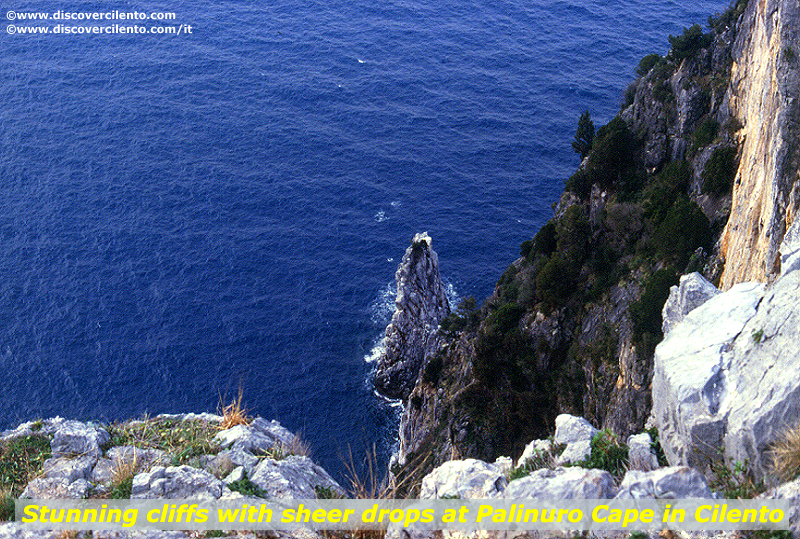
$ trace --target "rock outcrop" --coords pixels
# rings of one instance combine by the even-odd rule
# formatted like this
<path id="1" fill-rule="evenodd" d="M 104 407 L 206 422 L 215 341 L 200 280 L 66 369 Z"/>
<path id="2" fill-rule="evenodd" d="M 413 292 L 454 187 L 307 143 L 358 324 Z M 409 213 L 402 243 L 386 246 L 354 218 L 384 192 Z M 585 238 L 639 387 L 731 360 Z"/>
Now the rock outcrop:
<path id="1" fill-rule="evenodd" d="M 800 200 L 798 177 L 800 148 L 797 142 L 800 125 L 800 72 L 797 54 L 800 49 L 800 8 L 794 0 L 749 1 L 733 51 L 732 81 L 729 99 L 731 111 L 743 126 L 738 135 L 742 143 L 740 163 L 735 182 L 730 216 L 722 238 L 722 254 L 726 260 L 721 282 L 721 289 L 728 289 L 736 283 L 753 280 L 764 282 L 777 275 L 780 269 L 778 250 L 786 229 L 794 221 Z"/>
<path id="2" fill-rule="evenodd" d="M 710 299 L 679 322 L 656 349 L 653 388 L 653 415 L 669 463 L 706 467 L 714 460 L 724 458 L 730 462 L 747 462 L 757 477 L 763 477 L 770 467 L 765 452 L 785 429 L 800 423 L 800 353 L 796 345 L 800 335 L 800 271 L 794 270 L 785 273 L 769 287 L 756 283 L 742 283 Z M 782 246 L 784 258 L 791 261 L 797 253 L 792 242 L 787 240 Z"/>
<path id="3" fill-rule="evenodd" d="M 449 302 L 440 277 L 438 257 L 432 248 L 431 239 L 425 232 L 415 235 L 404 255 L 396 273 L 397 292 L 395 312 L 390 323 L 387 327 L 384 341 L 385 353 L 378 359 L 374 380 L 375 385 L 380 393 L 390 398 L 405 399 L 410 395 L 424 362 L 437 350 L 443 340 L 438 331 L 440 321 L 450 313 Z"/>

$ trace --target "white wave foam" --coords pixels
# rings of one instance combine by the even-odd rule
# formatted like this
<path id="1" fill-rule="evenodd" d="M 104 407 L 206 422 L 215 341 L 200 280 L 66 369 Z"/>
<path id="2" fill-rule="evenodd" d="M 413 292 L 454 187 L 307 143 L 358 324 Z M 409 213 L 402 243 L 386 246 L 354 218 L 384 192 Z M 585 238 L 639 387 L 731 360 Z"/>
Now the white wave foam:
<path id="1" fill-rule="evenodd" d="M 386 212 L 383 210 L 379 211 L 375 214 L 375 220 L 378 222 L 382 222 L 388 220 L 388 217 L 386 216 Z"/>

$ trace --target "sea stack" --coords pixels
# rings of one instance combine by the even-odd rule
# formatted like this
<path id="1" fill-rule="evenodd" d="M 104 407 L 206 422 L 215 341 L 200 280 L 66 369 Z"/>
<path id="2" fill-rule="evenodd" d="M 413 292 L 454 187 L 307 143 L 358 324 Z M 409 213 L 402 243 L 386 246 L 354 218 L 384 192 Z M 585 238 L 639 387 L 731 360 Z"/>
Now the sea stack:
<path id="1" fill-rule="evenodd" d="M 438 332 L 439 322 L 450 313 L 449 303 L 440 277 L 438 257 L 432 248 L 432 239 L 425 232 L 416 234 L 404 255 L 396 273 L 397 292 L 395 313 L 386 329 L 384 341 L 385 351 L 378 359 L 374 380 L 375 387 L 381 394 L 394 399 L 406 399 L 410 394 L 416 382 L 420 369 L 428 357 L 437 350 L 442 340 Z"/>

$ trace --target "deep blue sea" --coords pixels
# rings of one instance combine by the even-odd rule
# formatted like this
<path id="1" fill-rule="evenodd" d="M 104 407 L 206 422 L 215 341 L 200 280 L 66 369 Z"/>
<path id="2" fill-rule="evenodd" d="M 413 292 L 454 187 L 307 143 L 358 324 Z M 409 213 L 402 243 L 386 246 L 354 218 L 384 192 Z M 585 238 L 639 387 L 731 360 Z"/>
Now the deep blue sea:
<path id="1" fill-rule="evenodd" d="M 668 50 L 667 37 L 727 6 L 727 0 L 664 1 L 660 0 L 436 0 L 329 0 L 112 1 L 10 0 L 3 9 L 20 12 L 107 11 L 175 12 L 176 20 L 142 25 L 192 25 L 192 32 L 181 35 L 8 35 L 0 37 L 0 417 L 0 430 L 39 416 L 113 420 L 167 412 L 214 411 L 241 388 L 249 410 L 304 434 L 316 460 L 342 479 L 342 457 L 350 447 L 357 460 L 374 444 L 381 456 L 388 452 L 396 428 L 397 410 L 372 394 L 369 357 L 392 313 L 394 272 L 414 232 L 429 231 L 454 298 L 489 295 L 498 276 L 551 214 L 551 207 L 578 161 L 570 146 L 580 112 L 589 109 L 598 127 L 614 115 L 641 56 Z"/>

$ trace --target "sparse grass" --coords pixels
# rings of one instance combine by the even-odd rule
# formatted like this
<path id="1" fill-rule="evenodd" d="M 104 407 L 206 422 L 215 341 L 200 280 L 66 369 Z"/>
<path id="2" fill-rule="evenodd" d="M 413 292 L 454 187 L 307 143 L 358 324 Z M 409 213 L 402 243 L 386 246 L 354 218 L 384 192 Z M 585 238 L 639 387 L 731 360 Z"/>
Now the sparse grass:
<path id="1" fill-rule="evenodd" d="M 791 481 L 800 476 L 800 423 L 794 427 L 786 430 L 783 435 L 774 445 L 769 452 L 772 462 L 770 474 L 778 483 L 782 483 Z"/>
<path id="2" fill-rule="evenodd" d="M 173 465 L 183 464 L 195 457 L 203 455 L 210 455 L 218 453 L 220 449 L 213 439 L 220 429 L 218 424 L 201 421 L 187 421 L 157 418 L 141 421 L 110 425 L 109 432 L 112 438 L 111 446 L 131 445 L 140 448 L 149 448 L 163 450 L 171 455 Z"/>
<path id="3" fill-rule="evenodd" d="M 566 444 L 555 444 L 551 442 L 550 448 L 546 450 L 534 450 L 534 454 L 526 460 L 523 464 L 509 472 L 507 479 L 509 482 L 529 475 L 536 470 L 547 468 L 554 468 L 557 457 L 566 449 Z"/>
<path id="4" fill-rule="evenodd" d="M 757 344 L 761 342 L 763 340 L 764 336 L 764 332 L 763 328 L 752 333 L 752 338 L 753 342 Z"/>
<path id="5" fill-rule="evenodd" d="M 591 453 L 589 457 L 574 465 L 589 469 L 601 469 L 607 471 L 619 479 L 625 474 L 628 461 L 628 446 L 621 442 L 614 433 L 607 429 L 603 429 L 591 439 Z"/>
<path id="6" fill-rule="evenodd" d="M 221 429 L 224 430 L 239 425 L 248 425 L 252 422 L 252 418 L 248 415 L 246 410 L 242 403 L 243 399 L 243 389 L 240 387 L 237 397 L 230 403 L 226 405 L 222 404 L 223 400 L 220 396 L 220 415 L 222 416 Z"/>
<path id="7" fill-rule="evenodd" d="M 246 472 L 243 472 L 242 478 L 236 481 L 229 483 L 228 486 L 231 490 L 238 492 L 246 496 L 250 496 L 262 498 L 267 498 L 268 494 L 249 479 Z"/>
<path id="8" fill-rule="evenodd" d="M 387 499 L 395 497 L 395 486 L 389 484 L 388 477 L 379 478 L 376 471 L 378 467 L 376 455 L 376 450 L 368 451 L 365 457 L 366 473 L 366 477 L 359 475 L 351 451 L 348 447 L 348 459 L 343 459 L 346 471 L 347 480 L 349 484 L 348 494 L 351 499 Z"/>
<path id="9" fill-rule="evenodd" d="M 277 443 L 271 450 L 267 452 L 266 456 L 275 460 L 282 460 L 290 456 L 302 456 L 311 457 L 311 449 L 309 444 L 302 439 L 299 435 L 295 435 L 291 443 Z"/>
<path id="10" fill-rule="evenodd" d="M 42 436 L 28 436 L 10 441 L 0 443 L 0 520 L 8 520 L 13 519 L 14 509 L 13 501 L 24 489 L 28 482 L 40 474 L 44 463 L 51 455 L 50 442 L 49 438 Z"/>
<path id="11" fill-rule="evenodd" d="M 131 495 L 133 479 L 139 468 L 139 462 L 135 448 L 133 454 L 128 458 L 121 458 L 116 461 L 112 471 L 111 490 L 108 494 L 108 497 L 114 499 L 129 499 Z"/>

